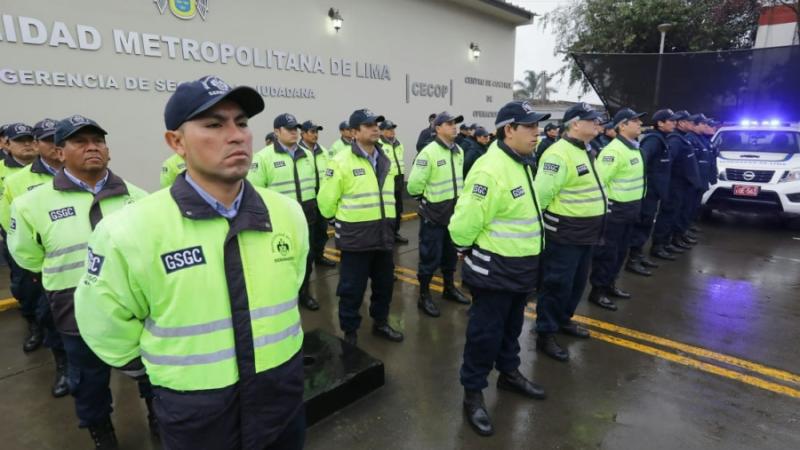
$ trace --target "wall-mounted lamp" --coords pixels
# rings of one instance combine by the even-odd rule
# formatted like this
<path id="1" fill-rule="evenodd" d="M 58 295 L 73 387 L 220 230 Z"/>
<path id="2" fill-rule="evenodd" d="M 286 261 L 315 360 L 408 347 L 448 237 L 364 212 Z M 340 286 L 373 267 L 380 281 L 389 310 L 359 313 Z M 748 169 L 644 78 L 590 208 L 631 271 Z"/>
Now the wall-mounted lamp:
<path id="1" fill-rule="evenodd" d="M 338 32 L 342 27 L 343 19 L 339 11 L 331 7 L 328 12 L 328 16 L 330 19 L 334 28 Z"/>
<path id="2" fill-rule="evenodd" d="M 481 51 L 477 43 L 472 42 L 469 47 L 471 56 L 475 59 L 477 59 L 480 57 Z"/>

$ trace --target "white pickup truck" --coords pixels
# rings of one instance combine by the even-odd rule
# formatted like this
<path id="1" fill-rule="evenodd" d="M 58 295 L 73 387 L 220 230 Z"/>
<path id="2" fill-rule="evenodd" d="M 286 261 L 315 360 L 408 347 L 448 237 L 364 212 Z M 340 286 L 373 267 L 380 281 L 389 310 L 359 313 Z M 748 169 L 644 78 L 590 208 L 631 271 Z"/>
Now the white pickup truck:
<path id="1" fill-rule="evenodd" d="M 703 202 L 707 211 L 713 210 L 726 211 L 732 210 L 762 212 L 781 215 L 791 221 L 800 216 L 800 126 L 764 122 L 760 123 L 750 122 L 739 126 L 721 127 L 711 142 L 718 155 L 718 182 L 704 195 Z"/>

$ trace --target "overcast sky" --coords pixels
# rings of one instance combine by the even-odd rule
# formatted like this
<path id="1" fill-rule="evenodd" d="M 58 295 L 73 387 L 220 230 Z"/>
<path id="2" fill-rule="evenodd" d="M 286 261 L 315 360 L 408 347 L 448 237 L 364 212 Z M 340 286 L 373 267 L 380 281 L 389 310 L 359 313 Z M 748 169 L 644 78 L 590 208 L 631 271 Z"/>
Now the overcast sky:
<path id="1" fill-rule="evenodd" d="M 516 40 L 515 69 L 514 74 L 515 80 L 522 80 L 524 71 L 529 70 L 539 71 L 544 70 L 551 72 L 557 71 L 563 64 L 559 56 L 554 56 L 555 38 L 551 29 L 543 30 L 536 17 L 532 25 L 517 27 Z M 593 91 L 581 97 L 579 88 L 568 89 L 566 79 L 562 83 L 556 79 L 556 87 L 559 91 L 551 97 L 557 100 L 579 100 L 599 104 L 600 100 Z M 542 15 L 553 9 L 570 1 L 571 0 L 507 0 L 511 3 L 515 4 L 535 13 Z"/>

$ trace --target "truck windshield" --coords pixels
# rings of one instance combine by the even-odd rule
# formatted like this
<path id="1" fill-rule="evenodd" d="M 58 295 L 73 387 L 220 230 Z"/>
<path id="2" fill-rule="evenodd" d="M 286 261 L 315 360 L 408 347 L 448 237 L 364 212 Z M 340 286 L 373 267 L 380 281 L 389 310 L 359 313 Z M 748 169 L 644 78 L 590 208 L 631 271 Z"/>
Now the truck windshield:
<path id="1" fill-rule="evenodd" d="M 760 152 L 793 154 L 800 152 L 800 133 L 792 131 L 766 130 L 726 130 L 719 133 L 713 141 L 719 151 L 756 152 Z"/>

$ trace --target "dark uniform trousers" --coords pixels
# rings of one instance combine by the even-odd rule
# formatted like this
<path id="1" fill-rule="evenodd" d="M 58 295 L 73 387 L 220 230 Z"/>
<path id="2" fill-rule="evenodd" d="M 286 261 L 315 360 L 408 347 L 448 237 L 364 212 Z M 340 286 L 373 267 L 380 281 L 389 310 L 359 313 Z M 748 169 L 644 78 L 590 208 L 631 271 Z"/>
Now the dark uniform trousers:
<path id="1" fill-rule="evenodd" d="M 659 196 L 653 190 L 648 188 L 641 205 L 640 220 L 636 223 L 632 224 L 630 238 L 630 247 L 641 252 L 643 246 L 646 244 L 653 232 L 654 225 L 659 207 Z"/>
<path id="2" fill-rule="evenodd" d="M 625 260 L 629 246 L 632 224 L 627 222 L 608 220 L 605 227 L 603 244 L 594 247 L 593 251 L 591 272 L 590 277 L 591 286 L 604 288 L 613 286 Z"/>
<path id="3" fill-rule="evenodd" d="M 666 245 L 670 243 L 672 238 L 672 234 L 677 230 L 677 223 L 680 218 L 681 211 L 684 206 L 684 197 L 688 187 L 688 183 L 678 179 L 673 178 L 670 182 L 669 195 L 661 202 L 661 209 L 656 220 L 653 235 L 653 244 L 658 245 Z"/>
<path id="4" fill-rule="evenodd" d="M 210 429 L 206 429 L 200 433 L 188 431 L 179 425 L 175 431 L 167 427 L 160 427 L 160 439 L 164 450 L 199 450 L 203 449 L 224 450 L 238 450 L 242 448 L 241 433 L 240 407 L 239 402 L 232 401 L 227 403 L 217 411 Z M 165 418 L 169 421 L 178 421 L 182 426 L 190 425 L 196 421 L 197 409 L 193 408 L 191 403 L 192 397 L 184 393 L 176 393 L 167 389 L 155 388 L 154 408 L 158 418 Z M 303 407 L 289 422 L 273 443 L 267 445 L 263 450 L 301 450 L 304 446 L 306 431 L 305 411 Z M 196 397 L 198 401 L 208 400 L 209 391 L 203 391 L 203 395 Z M 173 403 L 172 407 L 166 404 L 163 400 Z M 203 403 L 202 408 L 207 409 L 207 405 Z"/>
<path id="5" fill-rule="evenodd" d="M 480 391 L 488 386 L 487 378 L 493 367 L 503 373 L 514 372 L 520 365 L 519 353 L 521 349 L 518 340 L 524 321 L 524 313 L 529 293 L 522 293 L 471 288 L 473 301 L 469 311 L 469 319 L 466 331 L 466 340 L 463 357 L 463 362 L 460 372 L 460 380 L 466 391 Z"/>
<path id="6" fill-rule="evenodd" d="M 321 214 L 318 209 L 317 212 L 316 222 L 311 227 L 312 230 L 311 235 L 311 252 L 312 259 L 318 259 L 324 256 L 324 249 L 329 237 L 327 233 L 328 231 L 328 222 Z"/>
<path id="7" fill-rule="evenodd" d="M 435 273 L 437 269 L 441 269 L 442 275 L 448 279 L 452 279 L 457 263 L 457 252 L 450 238 L 447 226 L 438 224 L 425 218 L 421 218 L 419 229 L 419 265 L 418 272 L 421 277 L 431 277 Z"/>
<path id="8" fill-rule="evenodd" d="M 74 397 L 76 413 L 79 420 L 79 426 L 83 428 L 99 424 L 106 420 L 112 412 L 112 395 L 109 386 L 111 368 L 96 356 L 80 336 L 61 334 L 68 361 L 67 378 L 70 393 Z M 148 380 L 138 381 L 140 398 L 149 399 L 153 397 L 152 386 Z"/>
<path id="9" fill-rule="evenodd" d="M 394 284 L 394 268 L 393 255 L 391 251 L 378 250 L 357 252 L 343 250 L 341 254 L 339 283 L 337 289 L 337 295 L 339 299 L 339 314 L 340 328 L 346 333 L 358 330 L 361 323 L 361 316 L 359 310 L 362 304 L 367 285 L 367 280 L 371 280 L 370 316 L 378 323 L 385 323 L 388 317 Z"/>
<path id="10" fill-rule="evenodd" d="M 538 334 L 551 334 L 557 332 L 561 326 L 567 325 L 571 319 L 580 301 L 586 286 L 593 248 L 591 245 L 579 245 L 559 243 L 550 238 L 545 246 L 541 262 L 541 293 L 537 297 L 537 307 L 536 330 Z"/>
<path id="11" fill-rule="evenodd" d="M 399 233 L 402 218 L 401 216 L 404 210 L 403 203 L 403 192 L 405 188 L 404 179 L 404 175 L 396 175 L 394 181 L 395 185 L 395 189 L 394 193 L 396 214 L 395 229 L 395 235 Z"/>
<path id="12" fill-rule="evenodd" d="M 702 198 L 702 191 L 695 187 L 687 184 L 684 189 L 682 200 L 683 206 L 679 212 L 673 228 L 673 232 L 681 235 L 687 232 L 698 210 L 698 198 Z"/>

